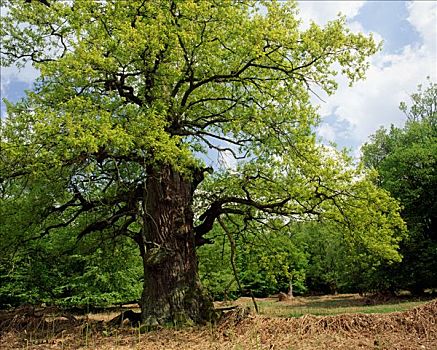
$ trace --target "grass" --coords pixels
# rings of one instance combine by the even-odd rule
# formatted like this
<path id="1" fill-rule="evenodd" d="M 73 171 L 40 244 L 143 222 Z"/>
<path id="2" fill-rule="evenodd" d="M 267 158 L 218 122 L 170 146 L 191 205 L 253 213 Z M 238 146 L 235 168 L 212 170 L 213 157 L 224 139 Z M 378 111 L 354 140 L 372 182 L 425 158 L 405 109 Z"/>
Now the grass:
<path id="1" fill-rule="evenodd" d="M 356 294 L 309 297 L 297 297 L 287 301 L 282 302 L 278 302 L 276 298 L 257 299 L 258 307 L 261 315 L 272 317 L 300 317 L 308 314 L 322 316 L 346 314 L 371 314 L 376 313 L 380 314 L 394 312 L 400 312 L 405 311 L 426 303 L 426 300 L 411 300 L 399 298 L 386 301 L 379 304 L 369 305 L 366 304 L 369 300 Z M 242 298 L 237 302 L 241 305 L 254 308 L 252 302 L 249 298 Z"/>
<path id="2" fill-rule="evenodd" d="M 284 305 L 271 305 L 274 303 L 267 303 L 261 307 L 261 314 L 270 316 L 289 317 L 300 317 L 307 314 L 318 315 L 322 316 L 354 313 L 363 313 L 367 314 L 378 313 L 384 313 L 405 311 L 424 303 L 422 302 L 406 302 L 399 304 L 393 304 L 369 306 L 353 307 L 328 308 L 314 307 L 296 307 Z"/>

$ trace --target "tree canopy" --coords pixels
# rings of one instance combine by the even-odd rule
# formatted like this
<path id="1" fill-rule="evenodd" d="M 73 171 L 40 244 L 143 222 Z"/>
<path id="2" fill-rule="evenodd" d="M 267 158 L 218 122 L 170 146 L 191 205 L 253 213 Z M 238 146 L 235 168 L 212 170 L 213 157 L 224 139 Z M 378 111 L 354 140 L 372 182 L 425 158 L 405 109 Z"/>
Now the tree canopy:
<path id="1" fill-rule="evenodd" d="M 389 260 L 398 260 L 397 246 L 404 230 L 398 204 L 370 181 L 371 173 L 355 166 L 346 154 L 318 144 L 314 132 L 319 117 L 309 98 L 319 90 L 331 95 L 337 87 L 335 75 L 342 72 L 352 83 L 364 77 L 368 57 L 377 51 L 377 46 L 371 36 L 352 33 L 341 17 L 322 28 L 312 23 L 308 29 L 301 30 L 296 3 L 275 1 L 203 1 L 177 0 L 145 1 L 41 1 L 34 0 L 25 2 L 5 1 L 8 11 L 0 26 L 2 65 L 31 63 L 41 72 L 31 92 L 17 104 L 8 103 L 7 119 L 2 122 L 0 174 L 1 191 L 2 243 L 13 254 L 16 247 L 59 231 L 80 241 L 91 234 L 99 234 L 103 241 L 122 235 L 133 239 L 138 245 L 144 267 L 144 288 L 141 301 L 143 321 L 151 325 L 169 322 L 201 322 L 211 317 L 212 304 L 202 291 L 198 280 L 195 247 L 209 242 L 205 237 L 220 217 L 226 218 L 224 224 L 239 232 L 267 227 L 277 228 L 298 221 L 326 220 L 347 228 L 344 240 L 359 241 L 369 250 Z M 213 175 L 204 159 L 215 154 L 231 159 L 233 166 L 215 166 Z"/>

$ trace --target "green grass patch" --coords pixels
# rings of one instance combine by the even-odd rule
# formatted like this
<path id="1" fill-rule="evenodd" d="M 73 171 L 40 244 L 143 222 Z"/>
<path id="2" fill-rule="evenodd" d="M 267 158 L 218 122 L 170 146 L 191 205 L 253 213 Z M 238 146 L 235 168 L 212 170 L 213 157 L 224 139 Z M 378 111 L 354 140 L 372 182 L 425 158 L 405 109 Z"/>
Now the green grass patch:
<path id="1" fill-rule="evenodd" d="M 354 299 L 338 297 L 333 296 L 331 299 L 315 297 L 313 298 L 299 298 L 295 301 L 287 302 L 280 302 L 269 300 L 258 300 L 257 303 L 261 315 L 277 317 L 300 317 L 304 315 L 317 315 L 321 316 L 359 313 L 366 314 L 400 312 L 408 310 L 427 302 L 427 300 L 420 301 L 416 300 L 394 300 L 378 304 L 366 305 L 364 299 L 355 297 Z M 250 302 L 246 301 L 246 306 L 251 306 Z"/>
<path id="2" fill-rule="evenodd" d="M 425 303 L 426 302 L 406 302 L 398 304 L 388 304 L 368 306 L 356 307 L 322 308 L 310 308 L 306 307 L 302 308 L 297 307 L 290 310 L 286 308 L 279 308 L 276 311 L 276 316 L 289 317 L 300 317 L 307 314 L 324 316 L 331 315 L 361 313 L 365 314 L 382 313 L 398 312 L 405 311 Z"/>

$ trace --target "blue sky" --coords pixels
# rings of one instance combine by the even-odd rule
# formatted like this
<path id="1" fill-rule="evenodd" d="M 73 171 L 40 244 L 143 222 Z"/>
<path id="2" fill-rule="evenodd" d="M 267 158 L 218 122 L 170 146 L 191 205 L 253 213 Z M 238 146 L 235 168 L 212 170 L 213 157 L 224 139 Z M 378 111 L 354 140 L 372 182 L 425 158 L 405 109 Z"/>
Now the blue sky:
<path id="1" fill-rule="evenodd" d="M 358 13 L 353 20 L 363 24 L 364 29 L 379 33 L 384 40 L 384 52 L 389 53 L 401 53 L 404 46 L 413 43 L 420 43 L 420 35 L 407 19 L 408 15 L 407 3 L 403 1 L 367 1 L 360 9 Z"/>
<path id="2" fill-rule="evenodd" d="M 399 126 L 404 123 L 405 118 L 398 108 L 400 101 L 409 102 L 409 95 L 416 91 L 418 84 L 426 82 L 426 77 L 430 75 L 431 81 L 437 81 L 437 18 L 437 1 L 299 1 L 300 13 L 305 27 L 311 19 L 322 25 L 336 16 L 340 12 L 347 17 L 350 28 L 354 31 L 373 33 L 376 39 L 384 42 L 383 50 L 371 59 L 371 65 L 365 81 L 361 81 L 349 88 L 345 79 L 339 77 L 339 88 L 335 96 L 323 97 L 323 102 L 314 97 L 314 103 L 319 104 L 323 122 L 318 129 L 319 136 L 326 142 L 335 142 L 340 147 L 349 147 L 355 156 L 359 156 L 359 146 L 381 126 L 389 127 L 391 123 Z M 30 66 L 19 71 L 13 68 L 1 68 L 1 97 L 14 101 L 23 96 L 25 89 L 30 89 L 37 74 Z M 6 112 L 2 102 L 1 115 L 4 116 Z"/>

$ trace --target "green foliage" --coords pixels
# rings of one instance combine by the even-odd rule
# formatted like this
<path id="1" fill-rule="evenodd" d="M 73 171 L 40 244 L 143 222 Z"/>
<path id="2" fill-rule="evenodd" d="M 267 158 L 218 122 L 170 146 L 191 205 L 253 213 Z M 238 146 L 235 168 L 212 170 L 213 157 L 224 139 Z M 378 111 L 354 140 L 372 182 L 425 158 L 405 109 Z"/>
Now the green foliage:
<path id="1" fill-rule="evenodd" d="M 202 284 L 208 291 L 213 298 L 217 300 L 230 300 L 237 298 L 241 294 L 236 280 L 233 271 L 231 264 L 230 244 L 225 234 L 217 227 L 208 235 L 213 239 L 213 244 L 208 244 L 198 248 L 197 252 L 199 260 L 199 272 Z M 240 254 L 237 251 L 237 256 Z"/>
<path id="2" fill-rule="evenodd" d="M 242 237 L 242 246 L 243 252 L 240 257 L 241 281 L 246 289 L 252 291 L 255 296 L 265 296 L 281 292 L 287 292 L 291 280 L 293 287 L 293 293 L 300 294 L 306 291 L 305 280 L 305 276 L 307 264 L 307 257 L 295 244 L 287 233 L 283 232 L 273 232 L 261 238 L 262 233 L 257 235 L 260 237 Z"/>
<path id="3" fill-rule="evenodd" d="M 291 280 L 293 284 L 293 291 L 299 295 L 306 291 L 305 282 L 305 272 L 307 265 L 307 257 L 295 243 L 287 231 L 279 232 L 272 230 L 267 232 L 260 226 L 258 232 L 238 232 L 234 230 L 236 245 L 236 264 L 237 276 L 234 275 L 231 263 L 231 247 L 225 234 L 218 228 L 211 232 L 210 236 L 214 240 L 214 244 L 202 246 L 198 251 L 200 264 L 199 270 L 203 284 L 216 299 L 232 299 L 238 296 L 248 296 L 252 293 L 256 296 L 263 297 L 280 292 L 287 292 Z M 238 278 L 241 286 L 240 291 L 236 278 Z"/>
<path id="4" fill-rule="evenodd" d="M 13 256 L 8 256 L 11 260 L 2 262 L 0 290 L 0 306 L 16 305 L 22 303 L 35 303 L 44 302 L 57 305 L 82 307 L 93 306 L 106 306 L 139 299 L 141 292 L 142 284 L 141 280 L 142 270 L 141 260 L 139 256 L 132 255 L 133 244 L 125 239 L 120 239 L 110 242 L 99 241 L 102 238 L 87 239 L 81 242 L 75 242 L 74 237 L 68 236 L 63 232 L 29 243 L 19 248 Z"/>
<path id="5" fill-rule="evenodd" d="M 325 224 L 308 223 L 306 224 L 299 224 L 294 227 L 295 234 L 293 238 L 305 253 L 309 262 L 305 271 L 306 277 L 305 283 L 310 292 L 327 294 L 334 293 L 341 290 L 341 276 L 344 266 L 344 260 L 346 248 L 340 232 Z"/>
<path id="6" fill-rule="evenodd" d="M 361 239 L 352 240 L 347 228 L 327 222 L 311 222 L 291 223 L 279 229 L 273 227 L 275 223 L 271 221 L 269 230 L 259 224 L 257 231 L 241 231 L 232 223 L 228 223 L 235 235 L 236 247 L 236 268 L 242 291 L 239 290 L 231 265 L 230 246 L 225 234 L 219 229 L 215 229 L 209 236 L 215 242 L 211 245 L 205 245 L 198 250 L 202 283 L 216 299 L 232 299 L 240 295 L 248 296 L 251 292 L 256 296 L 266 296 L 280 292 L 287 292 L 291 279 L 293 286 L 293 292 L 297 294 L 309 293 L 332 294 L 339 292 L 358 292 L 386 290 L 390 287 L 384 277 L 378 272 L 382 266 L 391 267 L 394 261 L 389 259 L 385 252 L 368 245 Z"/>
<path id="7" fill-rule="evenodd" d="M 418 92 L 412 95 L 413 104 L 409 109 L 405 103 L 401 103 L 401 110 L 406 114 L 408 119 L 403 128 L 391 127 L 390 130 L 380 129 L 363 148 L 363 161 L 366 166 L 377 169 L 379 174 L 377 181 L 378 185 L 390 192 L 392 196 L 398 199 L 402 205 L 402 216 L 406 222 L 411 236 L 402 242 L 401 251 L 404 258 L 402 263 L 391 267 L 385 266 L 379 273 L 383 274 L 390 282 L 391 288 L 406 288 L 419 292 L 426 288 L 437 286 L 437 151 L 437 84 L 431 83 L 424 91 L 420 85 Z"/>

